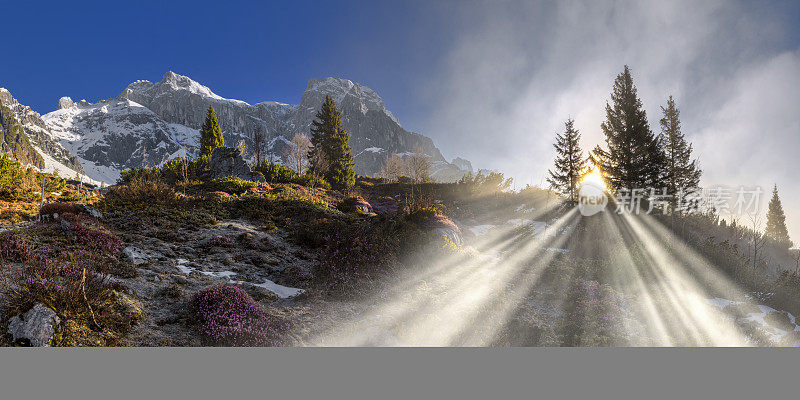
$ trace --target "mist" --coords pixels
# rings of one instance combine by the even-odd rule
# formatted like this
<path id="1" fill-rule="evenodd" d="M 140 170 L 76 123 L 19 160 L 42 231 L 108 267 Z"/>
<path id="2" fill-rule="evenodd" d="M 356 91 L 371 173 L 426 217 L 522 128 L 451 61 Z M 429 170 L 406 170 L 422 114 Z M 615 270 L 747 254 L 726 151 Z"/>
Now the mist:
<path id="1" fill-rule="evenodd" d="M 798 165 L 795 154 L 800 144 L 800 120 L 796 111 L 800 98 L 800 52 L 792 24 L 798 5 L 782 4 L 765 7 L 720 1 L 698 2 L 669 2 L 587 2 L 474 4 L 461 10 L 438 8 L 457 38 L 436 65 L 435 72 L 417 88 L 421 98 L 430 99 L 430 115 L 420 123 L 422 131 L 436 139 L 448 159 L 459 155 L 471 160 L 475 167 L 497 170 L 515 178 L 515 186 L 542 185 L 555 155 L 552 145 L 556 132 L 563 131 L 564 120 L 571 117 L 580 131 L 585 152 L 604 141 L 600 127 L 615 76 L 629 64 L 653 132 L 660 132 L 661 107 L 672 94 L 680 108 L 683 133 L 694 146 L 694 154 L 703 170 L 702 186 L 760 186 L 764 192 L 758 205 L 765 210 L 773 184 L 778 185 L 792 239 L 800 242 L 800 211 L 795 202 L 800 190 L 793 175 Z"/>

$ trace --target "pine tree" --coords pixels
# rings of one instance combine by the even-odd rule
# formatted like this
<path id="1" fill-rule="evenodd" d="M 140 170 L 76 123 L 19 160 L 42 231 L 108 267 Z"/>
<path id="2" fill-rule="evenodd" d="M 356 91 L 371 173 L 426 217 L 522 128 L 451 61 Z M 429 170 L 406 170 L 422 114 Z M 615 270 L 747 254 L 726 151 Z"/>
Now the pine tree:
<path id="1" fill-rule="evenodd" d="M 353 186 L 355 182 L 353 157 L 349 143 L 349 134 L 343 127 L 341 123 L 341 115 L 330 96 L 326 96 L 326 99 L 321 108 L 317 113 L 311 129 L 312 134 L 311 141 L 312 146 L 309 155 L 312 165 L 312 170 L 317 171 L 322 170 L 324 178 L 336 189 L 347 189 Z M 317 165 L 320 161 L 316 160 L 324 160 L 328 167 L 323 169 L 321 165 Z"/>
<path id="2" fill-rule="evenodd" d="M 224 146 L 224 140 L 222 134 L 221 128 L 214 110 L 213 105 L 210 105 L 207 111 L 207 114 L 203 125 L 200 132 L 201 134 L 201 142 L 200 157 L 209 157 L 215 148 Z"/>
<path id="3" fill-rule="evenodd" d="M 607 151 L 597 146 L 593 151 L 591 160 L 601 169 L 609 184 L 613 190 L 655 187 L 660 187 L 662 180 L 662 171 L 664 156 L 660 150 L 658 141 L 650 129 L 642 103 L 637 94 L 637 90 L 633 83 L 629 68 L 626 64 L 623 72 L 616 77 L 611 98 L 613 105 L 606 103 L 606 121 L 601 124 L 601 128 L 606 137 Z"/>
<path id="4" fill-rule="evenodd" d="M 774 185 L 773 194 L 768 206 L 767 221 L 764 235 L 774 240 L 783 247 L 788 248 L 792 246 L 792 243 L 789 237 L 785 221 L 785 215 L 778 194 L 777 185 Z"/>
<path id="5" fill-rule="evenodd" d="M 698 187 L 701 172 L 697 165 L 696 159 L 691 161 L 692 145 L 687 142 L 681 131 L 680 118 L 680 112 L 671 95 L 665 107 L 661 107 L 664 117 L 660 120 L 661 130 L 659 141 L 665 158 L 664 177 L 664 182 L 670 196 L 672 205 L 674 210 L 677 194 L 681 191 L 689 191 Z"/>
<path id="6" fill-rule="evenodd" d="M 587 161 L 584 157 L 579 144 L 581 135 L 579 131 L 574 128 L 574 120 L 568 119 L 565 123 L 565 130 L 563 134 L 556 134 L 556 143 L 554 144 L 557 154 L 555 161 L 555 171 L 547 170 L 550 175 L 547 181 L 553 189 L 567 196 L 571 202 L 577 201 L 578 184 L 586 172 L 587 166 Z"/>

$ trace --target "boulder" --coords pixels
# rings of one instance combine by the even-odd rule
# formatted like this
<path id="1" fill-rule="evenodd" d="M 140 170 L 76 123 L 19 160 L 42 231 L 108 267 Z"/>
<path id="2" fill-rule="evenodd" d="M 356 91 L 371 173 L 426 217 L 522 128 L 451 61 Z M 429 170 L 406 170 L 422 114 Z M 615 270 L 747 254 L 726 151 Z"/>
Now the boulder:
<path id="1" fill-rule="evenodd" d="M 243 157 L 239 149 L 228 147 L 219 147 L 214 149 L 209 160 L 209 172 L 205 178 L 209 180 L 231 177 L 237 177 L 246 180 L 264 183 L 265 179 L 263 175 L 253 172 Z"/>
<path id="2" fill-rule="evenodd" d="M 12 335 L 15 343 L 35 347 L 49 347 L 54 335 L 59 328 L 61 320 L 54 311 L 41 303 L 37 303 L 36 305 L 23 315 L 18 315 L 11 318 L 8 323 L 8 333 Z"/>
<path id="3" fill-rule="evenodd" d="M 134 265 L 139 265 L 147 263 L 147 255 L 138 249 L 132 246 L 128 246 L 123 249 L 123 253 L 126 257 L 127 261 Z"/>
<path id="4" fill-rule="evenodd" d="M 363 198 L 359 196 L 345 198 L 340 204 L 338 208 L 344 212 L 357 212 L 365 214 L 370 214 L 374 213 L 372 206 Z"/>
<path id="5" fill-rule="evenodd" d="M 76 205 L 81 208 L 84 213 L 98 219 L 102 219 L 103 217 L 102 213 L 91 205 L 81 204 Z"/>
<path id="6" fill-rule="evenodd" d="M 47 218 L 58 219 L 60 215 L 67 213 L 88 215 L 95 218 L 101 219 L 103 218 L 102 213 L 92 206 L 83 204 L 60 202 L 56 202 L 54 203 L 48 203 L 43 205 L 40 210 L 40 216 Z"/>
<path id="7" fill-rule="evenodd" d="M 461 231 L 454 222 L 445 216 L 437 214 L 429 217 L 429 219 L 425 222 L 425 226 L 432 229 L 435 232 L 447 237 L 452 243 L 461 246 L 463 243 L 463 237 Z"/>

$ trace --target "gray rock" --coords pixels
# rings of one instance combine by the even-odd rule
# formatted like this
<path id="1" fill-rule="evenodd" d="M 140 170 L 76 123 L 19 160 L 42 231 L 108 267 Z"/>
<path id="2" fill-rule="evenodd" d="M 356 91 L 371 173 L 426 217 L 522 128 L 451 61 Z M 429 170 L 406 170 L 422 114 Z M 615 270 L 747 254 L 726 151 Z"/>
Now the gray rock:
<path id="1" fill-rule="evenodd" d="M 12 335 L 15 342 L 21 344 L 36 347 L 49 347 L 53 337 L 59 328 L 61 320 L 52 309 L 45 306 L 41 303 L 37 303 L 34 307 L 23 315 L 18 315 L 11 318 L 8 323 L 8 333 Z"/>
<path id="2" fill-rule="evenodd" d="M 123 253 L 129 262 L 135 265 L 139 265 L 143 264 L 147 262 L 146 254 L 145 254 L 140 250 L 132 246 L 129 246 L 123 249 Z"/>
<path id="3" fill-rule="evenodd" d="M 63 219 L 60 220 L 60 226 L 63 233 L 68 234 L 70 229 L 71 225 L 67 220 Z M 57 213 L 56 216 L 55 218 L 57 218 Z"/>
<path id="4" fill-rule="evenodd" d="M 242 179 L 259 182 L 265 182 L 264 176 L 260 174 L 254 174 L 238 149 L 230 147 L 220 147 L 213 150 L 209 162 L 209 174 L 207 178 L 212 179 L 217 179 L 229 177 L 238 177 Z"/>
<path id="5" fill-rule="evenodd" d="M 83 209 L 84 212 L 93 217 L 98 219 L 102 219 L 103 217 L 102 213 L 94 207 L 90 205 L 80 204 L 82 205 L 78 205 Z"/>

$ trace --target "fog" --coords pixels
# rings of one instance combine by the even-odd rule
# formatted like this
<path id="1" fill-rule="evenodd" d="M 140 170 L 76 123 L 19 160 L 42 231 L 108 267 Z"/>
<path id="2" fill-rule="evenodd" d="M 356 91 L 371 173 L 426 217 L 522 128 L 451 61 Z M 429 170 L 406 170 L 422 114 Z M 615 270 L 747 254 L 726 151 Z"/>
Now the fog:
<path id="1" fill-rule="evenodd" d="M 571 116 L 583 135 L 583 147 L 587 150 L 604 141 L 600 127 L 615 76 L 629 65 L 653 131 L 659 133 L 660 108 L 672 94 L 680 107 L 684 134 L 693 144 L 703 172 L 702 185 L 761 186 L 765 192 L 760 203 L 765 209 L 773 183 L 778 185 L 792 238 L 800 243 L 800 209 L 796 206 L 800 188 L 793 176 L 799 164 L 795 154 L 800 144 L 800 118 L 797 111 L 800 100 L 800 45 L 792 24 L 797 4 L 748 5 L 725 1 L 694 1 L 642 2 L 474 3 L 459 10 L 441 7 L 437 10 L 457 38 L 436 64 L 435 72 L 417 88 L 422 98 L 432 99 L 430 114 L 421 125 L 421 131 L 434 138 L 448 158 L 459 156 L 470 159 L 475 167 L 499 170 L 514 177 L 517 189 L 525 184 L 542 185 L 555 154 L 552 145 L 556 132 L 563 130 L 563 122 Z"/>

